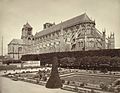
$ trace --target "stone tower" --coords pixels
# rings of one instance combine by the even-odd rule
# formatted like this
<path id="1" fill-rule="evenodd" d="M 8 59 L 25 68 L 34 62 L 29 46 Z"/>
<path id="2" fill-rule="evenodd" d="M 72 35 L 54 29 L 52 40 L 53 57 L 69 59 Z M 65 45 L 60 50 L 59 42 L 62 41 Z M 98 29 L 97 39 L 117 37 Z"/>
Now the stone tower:
<path id="1" fill-rule="evenodd" d="M 115 42 L 114 33 L 112 33 L 108 38 L 108 49 L 114 49 L 115 47 Z"/>
<path id="2" fill-rule="evenodd" d="M 22 32 L 21 39 L 24 39 L 22 40 L 26 43 L 24 44 L 31 45 L 34 39 L 32 33 L 32 29 L 33 29 L 28 22 L 24 25 L 23 24 Z"/>

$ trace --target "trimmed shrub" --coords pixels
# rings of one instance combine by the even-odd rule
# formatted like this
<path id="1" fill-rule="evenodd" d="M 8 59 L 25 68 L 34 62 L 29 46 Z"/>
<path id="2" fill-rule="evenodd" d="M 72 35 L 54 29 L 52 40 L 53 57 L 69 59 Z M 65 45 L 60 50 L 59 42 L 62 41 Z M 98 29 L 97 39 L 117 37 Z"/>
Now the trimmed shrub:
<path id="1" fill-rule="evenodd" d="M 102 82 L 100 84 L 100 88 L 103 90 L 108 90 L 108 86 Z"/>
<path id="2" fill-rule="evenodd" d="M 65 82 L 65 80 L 62 80 L 62 84 L 66 83 Z"/>
<path id="3" fill-rule="evenodd" d="M 52 68 L 51 75 L 46 85 L 46 88 L 61 88 L 62 86 L 62 82 L 59 76 L 58 69 L 58 61 L 57 57 L 54 57 L 53 60 Z"/>
<path id="4" fill-rule="evenodd" d="M 80 87 L 84 87 L 85 85 L 84 81 L 83 83 L 80 84 Z"/>
<path id="5" fill-rule="evenodd" d="M 67 81 L 67 85 L 71 84 L 70 83 L 70 81 Z"/>

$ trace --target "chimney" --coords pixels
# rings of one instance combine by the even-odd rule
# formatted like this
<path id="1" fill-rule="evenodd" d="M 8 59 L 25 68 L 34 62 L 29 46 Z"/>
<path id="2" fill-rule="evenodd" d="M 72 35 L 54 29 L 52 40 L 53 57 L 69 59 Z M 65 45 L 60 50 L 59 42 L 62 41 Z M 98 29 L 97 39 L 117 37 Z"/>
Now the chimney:
<path id="1" fill-rule="evenodd" d="M 43 26 L 44 29 L 46 29 L 51 27 L 56 24 L 54 23 L 56 22 L 52 23 L 45 23 Z"/>

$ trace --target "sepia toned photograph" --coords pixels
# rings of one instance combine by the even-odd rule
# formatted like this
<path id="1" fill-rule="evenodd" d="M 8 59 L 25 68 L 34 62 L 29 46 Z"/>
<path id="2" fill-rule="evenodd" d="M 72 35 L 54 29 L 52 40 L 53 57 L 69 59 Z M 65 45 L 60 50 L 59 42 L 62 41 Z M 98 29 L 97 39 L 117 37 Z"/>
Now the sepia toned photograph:
<path id="1" fill-rule="evenodd" d="M 0 0 L 0 93 L 120 93 L 120 0 Z"/>

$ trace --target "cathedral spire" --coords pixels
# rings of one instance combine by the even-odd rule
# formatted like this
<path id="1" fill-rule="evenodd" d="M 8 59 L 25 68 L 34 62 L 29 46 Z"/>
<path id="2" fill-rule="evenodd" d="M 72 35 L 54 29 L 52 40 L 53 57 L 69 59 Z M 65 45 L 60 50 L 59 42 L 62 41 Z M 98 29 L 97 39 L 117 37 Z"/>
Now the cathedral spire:
<path id="1" fill-rule="evenodd" d="M 25 27 L 32 28 L 30 24 L 27 22 L 25 25 Z"/>

